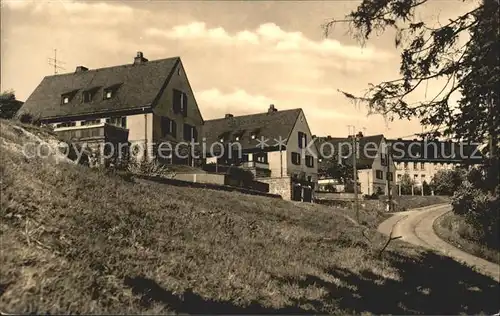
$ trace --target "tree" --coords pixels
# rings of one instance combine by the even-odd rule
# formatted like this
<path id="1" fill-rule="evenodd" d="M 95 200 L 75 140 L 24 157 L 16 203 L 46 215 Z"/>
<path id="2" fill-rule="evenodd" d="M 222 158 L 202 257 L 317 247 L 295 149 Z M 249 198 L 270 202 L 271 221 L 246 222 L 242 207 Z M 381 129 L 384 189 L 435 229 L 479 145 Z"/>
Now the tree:
<path id="1" fill-rule="evenodd" d="M 341 184 L 346 184 L 353 179 L 353 170 L 352 165 L 347 164 L 343 163 L 339 163 L 337 159 L 333 158 L 325 160 L 319 171 L 320 176 L 321 176 L 337 180 Z"/>
<path id="2" fill-rule="evenodd" d="M 400 72 L 401 77 L 374 85 L 370 85 L 365 96 L 358 96 L 345 91 L 341 91 L 349 99 L 366 103 L 370 112 L 385 115 L 389 120 L 418 118 L 423 126 L 432 127 L 428 136 L 448 136 L 475 142 L 483 142 L 487 136 L 493 149 L 490 173 L 493 177 L 490 183 L 498 183 L 498 135 L 500 135 L 500 118 L 499 91 L 495 87 L 500 86 L 500 7 L 499 0 L 483 0 L 473 9 L 449 21 L 445 24 L 434 27 L 417 17 L 416 10 L 430 0 L 363 0 L 360 5 L 343 19 L 332 19 L 323 26 L 326 36 L 333 25 L 340 23 L 348 23 L 355 37 L 362 42 L 369 39 L 374 32 L 379 33 L 391 29 L 395 30 L 395 46 L 402 49 Z M 411 103 L 407 99 L 419 87 L 433 80 L 444 80 L 442 90 L 433 99 Z M 456 92 L 460 93 L 458 104 L 453 105 L 449 98 Z"/>
<path id="3" fill-rule="evenodd" d="M 432 191 L 430 186 L 427 182 L 427 181 L 424 180 L 422 184 L 422 188 L 424 196 L 425 195 L 431 195 Z"/>
<path id="4" fill-rule="evenodd" d="M 412 194 L 412 188 L 415 184 L 415 183 L 411 178 L 409 174 L 403 174 L 400 181 L 399 180 L 399 184 L 401 188 L 401 194 L 403 195 L 407 195 Z"/>
<path id="5" fill-rule="evenodd" d="M 15 94 L 13 90 L 9 90 L 7 91 L 3 91 L 0 95 L 0 118 L 10 119 L 14 117 L 17 112 L 22 105 L 22 102 L 16 100 Z"/>
<path id="6" fill-rule="evenodd" d="M 431 181 L 431 186 L 437 195 L 448 195 L 450 196 L 453 195 L 455 191 L 459 188 L 461 184 L 466 178 L 463 170 L 459 169 L 452 170 L 441 170 L 436 173 Z"/>

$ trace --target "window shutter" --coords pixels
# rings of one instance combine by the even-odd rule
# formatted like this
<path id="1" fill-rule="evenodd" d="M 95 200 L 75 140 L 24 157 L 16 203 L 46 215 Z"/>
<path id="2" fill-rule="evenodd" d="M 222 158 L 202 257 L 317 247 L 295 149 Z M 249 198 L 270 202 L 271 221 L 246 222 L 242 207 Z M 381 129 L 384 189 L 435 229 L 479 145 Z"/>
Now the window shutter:
<path id="1" fill-rule="evenodd" d="M 171 135 L 175 138 L 177 137 L 177 126 L 176 121 L 172 120 L 170 120 L 171 131 Z"/>
<path id="2" fill-rule="evenodd" d="M 304 144 L 303 143 L 304 147 L 307 147 L 307 136 L 304 132 L 303 134 Z"/>
<path id="3" fill-rule="evenodd" d="M 302 139 L 302 132 L 298 132 L 298 146 L 299 148 L 303 148 Z"/>
<path id="4" fill-rule="evenodd" d="M 179 113 L 180 111 L 180 91 L 179 91 L 175 89 L 173 91 L 173 107 L 174 113 Z"/>
<path id="5" fill-rule="evenodd" d="M 193 127 L 193 137 L 195 141 L 198 141 L 198 132 L 196 128 L 197 127 Z"/>
<path id="6" fill-rule="evenodd" d="M 181 105 L 183 105 L 182 110 L 183 108 L 183 113 L 181 113 L 185 116 L 187 116 L 187 95 L 184 93 L 182 93 L 183 98 L 182 99 L 183 104 Z"/>

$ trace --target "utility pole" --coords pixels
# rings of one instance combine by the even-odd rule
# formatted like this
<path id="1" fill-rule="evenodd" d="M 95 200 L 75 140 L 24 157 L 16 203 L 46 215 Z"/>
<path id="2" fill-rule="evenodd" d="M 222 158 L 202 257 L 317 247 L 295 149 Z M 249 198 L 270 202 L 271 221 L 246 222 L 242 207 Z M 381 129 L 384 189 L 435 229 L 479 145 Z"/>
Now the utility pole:
<path id="1" fill-rule="evenodd" d="M 387 172 L 386 177 L 387 181 L 388 207 L 388 211 L 391 212 L 392 210 L 392 199 L 391 180 L 392 180 L 389 176 L 391 173 L 390 165 L 391 145 L 389 142 L 386 147 L 386 156 Z"/>
<path id="2" fill-rule="evenodd" d="M 48 64 L 54 67 L 54 73 L 56 76 L 58 69 L 66 69 L 59 65 L 65 63 L 57 59 L 57 49 L 54 49 L 54 58 L 48 58 Z"/>
<path id="3" fill-rule="evenodd" d="M 350 135 L 352 138 L 352 144 L 353 148 L 352 153 L 353 175 L 353 179 L 354 185 L 353 184 L 354 194 L 354 206 L 356 215 L 356 219 L 358 223 L 360 222 L 359 213 L 358 191 L 357 182 L 357 156 L 356 158 L 357 152 L 357 142 L 356 135 L 355 126 L 351 125 L 349 125 L 349 135 L 350 133 L 350 127 L 352 127 L 353 131 L 352 135 Z"/>

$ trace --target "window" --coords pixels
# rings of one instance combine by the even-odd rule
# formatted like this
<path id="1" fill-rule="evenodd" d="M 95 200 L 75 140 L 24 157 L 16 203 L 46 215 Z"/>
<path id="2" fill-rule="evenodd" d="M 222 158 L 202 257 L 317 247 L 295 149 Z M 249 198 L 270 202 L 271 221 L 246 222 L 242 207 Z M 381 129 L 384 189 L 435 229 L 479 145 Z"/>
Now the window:
<path id="1" fill-rule="evenodd" d="M 91 102 L 92 98 L 92 94 L 91 91 L 84 91 L 83 94 L 83 102 L 86 103 Z"/>
<path id="2" fill-rule="evenodd" d="M 420 168 L 421 170 L 425 170 L 425 163 L 423 162 L 420 163 Z"/>
<path id="3" fill-rule="evenodd" d="M 417 182 L 418 182 L 418 176 L 416 173 L 414 176 L 414 181 Z"/>
<path id="4" fill-rule="evenodd" d="M 382 166 L 386 166 L 387 164 L 386 154 L 385 153 L 381 153 L 381 164 Z"/>
<path id="5" fill-rule="evenodd" d="M 187 115 L 187 103 L 188 99 L 186 94 L 178 90 L 174 89 L 173 90 L 173 107 L 174 113 L 178 114 L 182 114 L 185 118 Z"/>
<path id="6" fill-rule="evenodd" d="M 62 123 L 56 124 L 56 128 L 69 127 L 71 127 L 76 126 L 76 122 L 64 122 Z"/>
<path id="7" fill-rule="evenodd" d="M 62 104 L 66 104 L 69 103 L 70 98 L 68 97 L 70 96 L 63 96 L 62 99 Z"/>
<path id="8" fill-rule="evenodd" d="M 418 163 L 416 162 L 413 163 L 413 168 L 414 170 L 418 170 Z"/>
<path id="9" fill-rule="evenodd" d="M 304 133 L 299 131 L 298 134 L 298 146 L 299 148 L 303 148 L 307 147 L 307 135 Z"/>
<path id="10" fill-rule="evenodd" d="M 300 154 L 296 152 L 292 152 L 291 155 L 292 164 L 296 165 L 300 165 L 301 163 L 301 159 Z"/>
<path id="11" fill-rule="evenodd" d="M 81 125 L 84 126 L 98 125 L 102 122 L 101 121 L 100 119 L 96 119 L 94 120 L 89 120 L 83 121 L 82 120 Z"/>
<path id="12" fill-rule="evenodd" d="M 376 170 L 376 178 L 379 179 L 383 179 L 383 171 L 381 170 Z"/>
<path id="13" fill-rule="evenodd" d="M 314 167 L 314 157 L 309 155 L 307 155 L 306 154 L 305 159 L 306 166 L 311 168 Z"/>
<path id="14" fill-rule="evenodd" d="M 425 175 L 421 175 L 421 181 L 424 182 L 426 177 Z"/>
<path id="15" fill-rule="evenodd" d="M 112 125 L 120 127 L 126 128 L 126 117 L 112 117 L 106 119 L 106 123 Z"/>
<path id="16" fill-rule="evenodd" d="M 400 174 L 397 175 L 397 180 L 400 181 L 401 181 L 402 177 L 402 175 Z"/>
<path id="17" fill-rule="evenodd" d="M 197 136 L 197 131 L 195 127 L 188 124 L 184 124 L 184 128 L 183 129 L 184 131 L 183 136 L 184 140 L 190 141 L 192 140 L 197 141 L 198 135 Z"/>
<path id="18" fill-rule="evenodd" d="M 312 176 L 308 176 L 307 179 L 308 182 L 311 182 L 312 180 Z"/>
<path id="19" fill-rule="evenodd" d="M 255 153 L 253 156 L 253 161 L 263 163 L 268 163 L 268 154 L 264 152 L 265 153 L 260 152 L 262 153 Z"/>
<path id="20" fill-rule="evenodd" d="M 392 181 L 393 181 L 393 173 L 391 172 L 387 172 L 387 180 Z"/>
<path id="21" fill-rule="evenodd" d="M 104 99 L 111 99 L 113 96 L 113 91 L 110 89 L 105 89 L 104 92 Z"/>
<path id="22" fill-rule="evenodd" d="M 163 137 L 167 135 L 170 135 L 174 137 L 175 139 L 176 135 L 176 132 L 177 128 L 176 123 L 175 121 L 170 119 L 167 117 L 161 117 L 161 121 L 160 123 L 161 129 L 161 133 Z"/>

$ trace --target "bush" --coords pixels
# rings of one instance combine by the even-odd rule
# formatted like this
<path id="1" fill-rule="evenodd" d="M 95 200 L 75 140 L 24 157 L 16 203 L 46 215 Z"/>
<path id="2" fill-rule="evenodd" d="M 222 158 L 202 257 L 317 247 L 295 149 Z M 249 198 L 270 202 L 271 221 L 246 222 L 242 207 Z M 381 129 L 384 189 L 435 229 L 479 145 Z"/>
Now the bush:
<path id="1" fill-rule="evenodd" d="M 436 173 L 431 182 L 431 186 L 436 194 L 440 195 L 444 195 L 453 196 L 454 192 L 458 190 L 462 183 L 462 182 L 466 180 L 466 174 L 464 170 L 459 168 L 452 170 L 441 170 Z"/>
<path id="2" fill-rule="evenodd" d="M 23 112 L 25 113 L 20 113 L 17 117 L 20 122 L 25 124 L 29 124 L 39 126 L 41 125 L 41 122 L 39 117 L 27 112 Z"/>
<path id="3" fill-rule="evenodd" d="M 330 192 L 335 193 L 337 191 L 335 186 L 331 184 L 326 184 L 324 188 L 327 192 Z"/>
<path id="4" fill-rule="evenodd" d="M 251 172 L 238 167 L 232 166 L 231 166 L 226 170 L 226 175 L 228 175 L 233 179 L 241 181 L 244 185 L 250 184 L 254 179 L 254 174 Z"/>
<path id="5" fill-rule="evenodd" d="M 167 167 L 166 165 L 162 164 L 155 160 L 148 160 L 144 159 L 138 160 L 130 159 L 125 167 L 127 171 L 133 174 L 149 176 L 156 176 L 168 178 L 172 178 L 174 175 Z"/>
<path id="6" fill-rule="evenodd" d="M 479 241 L 494 249 L 500 249 L 500 244 L 498 238 L 500 234 L 499 226 L 500 224 L 500 218 L 499 214 L 500 208 L 500 200 L 498 196 L 493 195 L 486 190 L 474 186 L 468 179 L 460 186 L 453 196 L 452 201 L 453 212 L 458 215 L 463 216 L 468 223 L 478 232 L 478 241 Z"/>

